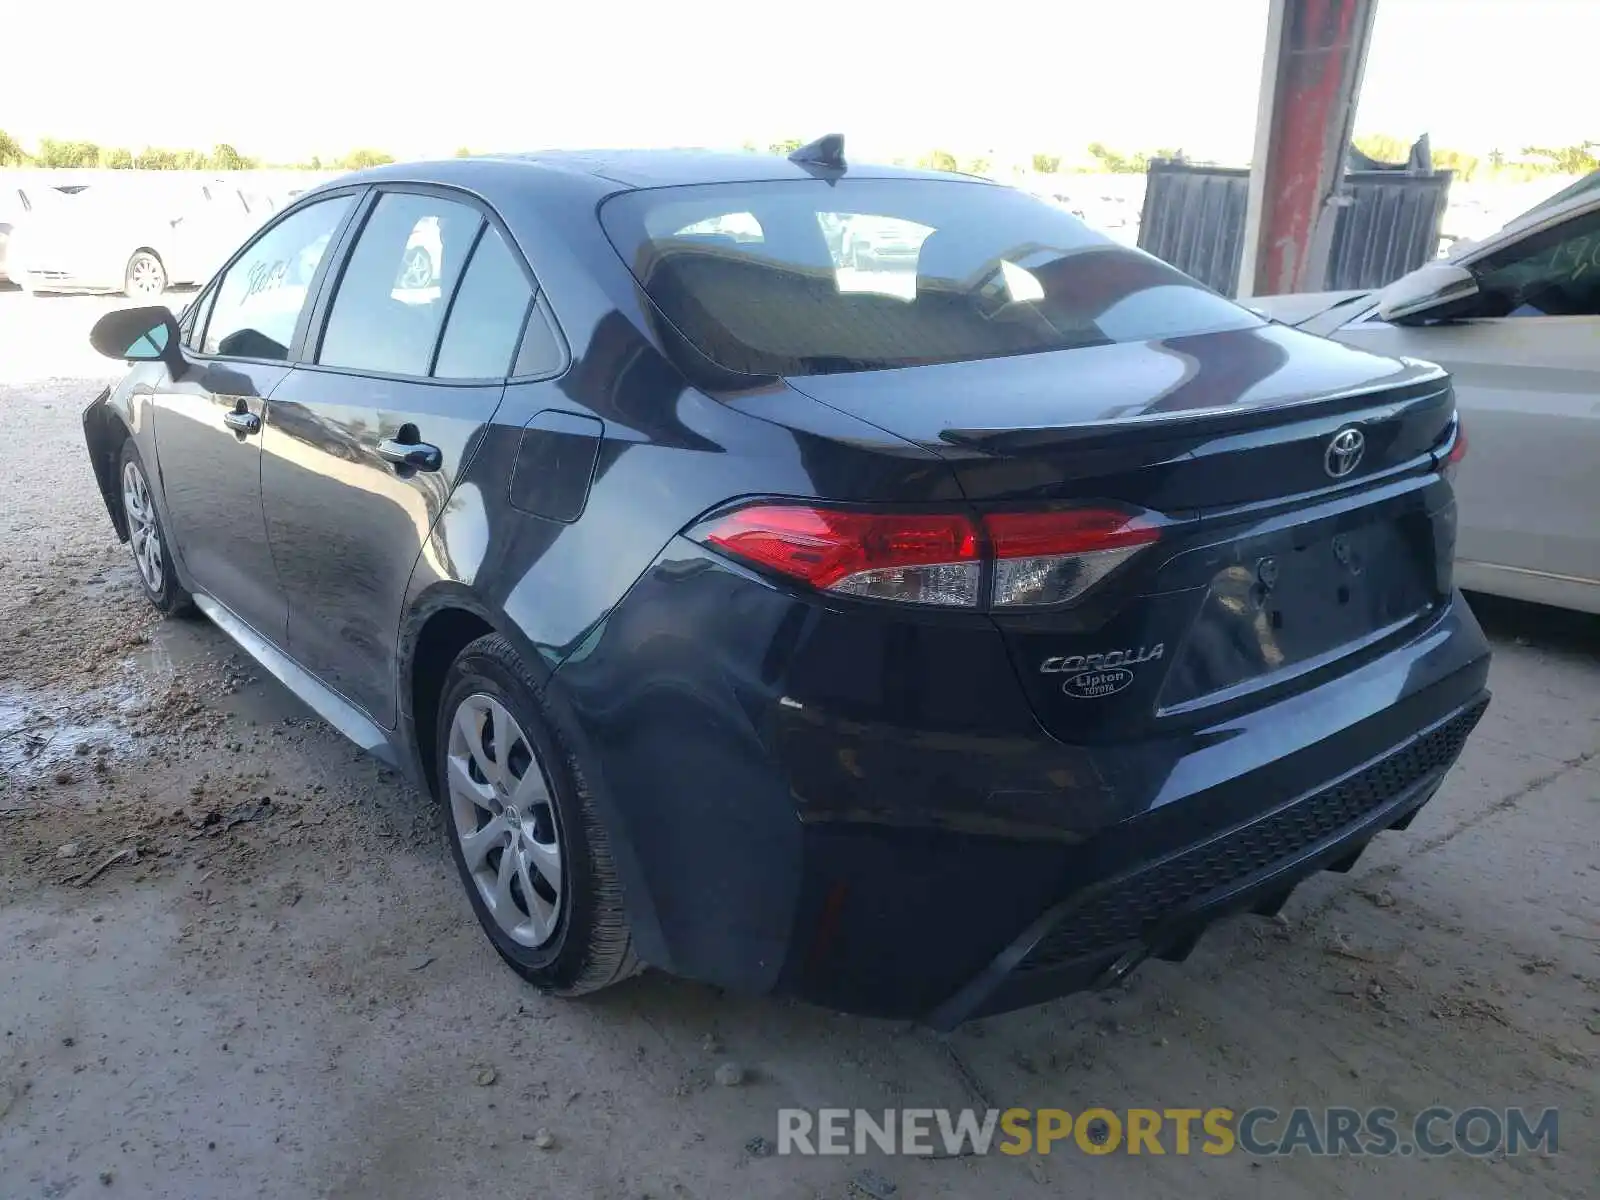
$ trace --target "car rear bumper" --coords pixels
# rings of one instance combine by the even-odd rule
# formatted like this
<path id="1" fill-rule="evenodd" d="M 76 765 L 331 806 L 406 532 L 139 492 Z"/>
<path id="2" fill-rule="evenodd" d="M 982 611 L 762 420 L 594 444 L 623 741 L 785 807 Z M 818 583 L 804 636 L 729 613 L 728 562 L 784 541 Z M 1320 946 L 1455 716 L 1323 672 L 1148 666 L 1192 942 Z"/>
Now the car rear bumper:
<path id="1" fill-rule="evenodd" d="M 680 543 L 639 582 L 598 635 L 561 666 L 553 679 L 615 842 L 638 950 L 652 965 L 735 989 L 786 993 L 838 1009 L 950 1025 L 1093 985 L 1152 955 L 1181 958 L 1210 920 L 1244 908 L 1273 909 L 1305 875 L 1347 865 L 1378 831 L 1402 824 L 1431 796 L 1487 703 L 1488 644 L 1459 594 L 1396 644 L 1321 684 L 1207 726 L 1131 744 L 1072 746 L 1043 733 L 1024 702 L 1000 637 L 949 624 L 869 626 L 860 616 L 794 597 Z"/>
<path id="2" fill-rule="evenodd" d="M 1297 884 L 1318 870 L 1349 871 L 1377 832 L 1405 828 L 1434 793 L 1489 703 L 1486 694 L 1401 745 L 1334 782 L 1170 854 L 1069 895 L 1051 908 L 928 1018 L 936 1028 L 950 1028 L 969 1018 L 1005 1011 L 1083 989 L 1117 982 L 1148 957 L 1182 962 L 1214 919 L 1234 913 L 1276 914 Z"/>

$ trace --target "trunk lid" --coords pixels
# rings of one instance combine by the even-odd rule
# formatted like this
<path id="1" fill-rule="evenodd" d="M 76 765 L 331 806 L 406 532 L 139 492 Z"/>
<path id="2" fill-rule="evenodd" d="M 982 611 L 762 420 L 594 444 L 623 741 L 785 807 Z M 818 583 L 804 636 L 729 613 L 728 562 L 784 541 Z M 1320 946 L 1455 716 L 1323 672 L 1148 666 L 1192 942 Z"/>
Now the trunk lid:
<path id="1" fill-rule="evenodd" d="M 1162 725 L 1218 719 L 1220 707 L 1250 707 L 1364 661 L 1448 598 L 1454 534 L 1453 495 L 1439 471 L 1454 434 L 1454 405 L 1447 375 L 1429 364 L 1391 360 L 1272 325 L 1259 328 L 1029 356 L 791 380 L 796 389 L 941 455 L 979 511 L 1107 501 L 1158 513 L 1163 535 L 1070 606 L 1057 610 L 990 613 L 1005 637 L 1020 681 L 1043 725 L 1068 741 L 1125 739 Z"/>
<path id="2" fill-rule="evenodd" d="M 970 499 L 1119 499 L 1162 511 L 1217 508 L 1320 490 L 1330 483 L 1323 461 L 1328 441 L 1345 423 L 1359 423 L 1366 445 L 1350 480 L 1373 476 L 1427 452 L 1444 434 L 1452 413 L 1445 374 L 1430 364 L 1396 361 L 1274 325 L 1157 341 L 1124 343 L 1042 354 L 789 380 L 797 390 L 945 457 Z"/>
<path id="3" fill-rule="evenodd" d="M 1286 325 L 1323 333 L 1321 318 L 1332 313 L 1339 319 L 1346 319 L 1359 310 L 1359 303 L 1375 295 L 1373 289 L 1353 289 L 1332 292 L 1290 294 L 1253 298 L 1244 302 L 1251 311 Z"/>

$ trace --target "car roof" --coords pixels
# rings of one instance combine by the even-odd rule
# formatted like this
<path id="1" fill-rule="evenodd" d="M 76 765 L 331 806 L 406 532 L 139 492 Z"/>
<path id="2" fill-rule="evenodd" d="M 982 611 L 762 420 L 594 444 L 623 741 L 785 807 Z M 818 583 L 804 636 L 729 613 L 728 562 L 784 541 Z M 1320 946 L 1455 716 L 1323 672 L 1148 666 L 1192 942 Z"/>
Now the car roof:
<path id="1" fill-rule="evenodd" d="M 782 156 L 750 152 L 691 149 L 605 149 L 601 150 L 551 150 L 522 153 L 491 154 L 427 162 L 388 164 L 355 172 L 334 182 L 344 184 L 390 180 L 450 182 L 470 187 L 512 186 L 541 172 L 547 176 L 585 177 L 604 185 L 608 191 L 677 186 L 808 179 L 815 172 Z M 849 163 L 844 177 L 879 179 L 909 178 L 978 181 L 974 177 L 945 172 L 874 164 Z"/>

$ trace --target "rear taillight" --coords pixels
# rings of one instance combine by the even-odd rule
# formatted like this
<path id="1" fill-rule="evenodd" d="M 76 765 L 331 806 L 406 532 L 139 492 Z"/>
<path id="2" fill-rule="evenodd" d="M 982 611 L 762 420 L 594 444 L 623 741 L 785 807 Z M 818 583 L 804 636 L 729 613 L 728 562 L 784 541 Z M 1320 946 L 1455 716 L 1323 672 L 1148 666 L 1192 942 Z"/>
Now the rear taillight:
<path id="1" fill-rule="evenodd" d="M 823 590 L 869 598 L 923 604 L 968 607 L 976 606 L 981 569 L 976 531 L 967 517 L 949 514 L 883 514 L 794 505 L 755 505 L 731 512 L 700 527 L 694 534 L 700 541 Z"/>
<path id="2" fill-rule="evenodd" d="M 1145 546 L 1159 539 L 1159 528 L 1137 516 L 1111 509 L 1070 509 L 1050 512 L 990 514 L 983 519 L 996 562 L 992 598 L 993 606 L 1007 608 L 1051 606 L 1076 599 Z"/>
<path id="3" fill-rule="evenodd" d="M 1465 430 L 1464 423 L 1458 414 L 1456 420 L 1454 441 L 1443 465 L 1442 472 L 1447 479 L 1453 480 L 1459 465 L 1467 455 L 1468 447 L 1468 440 Z"/>
<path id="4" fill-rule="evenodd" d="M 760 503 L 714 517 L 689 531 L 692 538 L 747 562 L 832 593 L 923 605 L 1011 610 L 1050 607 L 1075 600 L 1161 534 L 1147 517 L 1111 508 L 1077 508 L 1037 512 L 1000 512 L 978 518 L 952 513 L 879 513 L 811 505 Z M 991 569 L 988 595 L 979 600 L 986 566 Z"/>

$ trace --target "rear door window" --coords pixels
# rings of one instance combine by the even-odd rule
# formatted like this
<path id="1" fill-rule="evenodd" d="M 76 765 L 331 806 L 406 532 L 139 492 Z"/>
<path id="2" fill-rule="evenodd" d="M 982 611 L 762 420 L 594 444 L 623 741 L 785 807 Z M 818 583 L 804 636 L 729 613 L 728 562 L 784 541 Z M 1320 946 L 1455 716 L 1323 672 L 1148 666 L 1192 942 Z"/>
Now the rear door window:
<path id="1" fill-rule="evenodd" d="M 450 298 L 484 218 L 472 206 L 419 193 L 383 193 L 364 225 L 345 266 L 329 314 L 316 361 L 320 364 L 385 374 L 427 376 Z"/>
<path id="2" fill-rule="evenodd" d="M 488 225 L 474 250 L 450 310 L 433 372 L 436 377 L 456 379 L 496 379 L 506 377 L 533 299 L 533 290 L 513 251 L 507 246 L 496 228 Z"/>
<path id="3" fill-rule="evenodd" d="M 1124 341 L 1162 339 L 1260 325 L 1262 320 L 1159 260 L 1098 234 L 1062 209 L 1008 188 L 948 179 L 849 179 L 761 182 L 638 190 L 614 196 L 602 206 L 601 219 L 613 244 L 657 306 L 699 352 L 727 370 L 758 375 L 800 375 L 869 370 L 1069 349 Z"/>
<path id="4" fill-rule="evenodd" d="M 225 273 L 216 289 L 208 320 L 196 327 L 204 330 L 201 345 L 203 354 L 275 360 L 287 359 L 298 319 L 306 303 L 309 288 L 327 246 L 352 205 L 354 197 L 347 195 L 314 202 L 292 213 L 261 235 Z"/>

